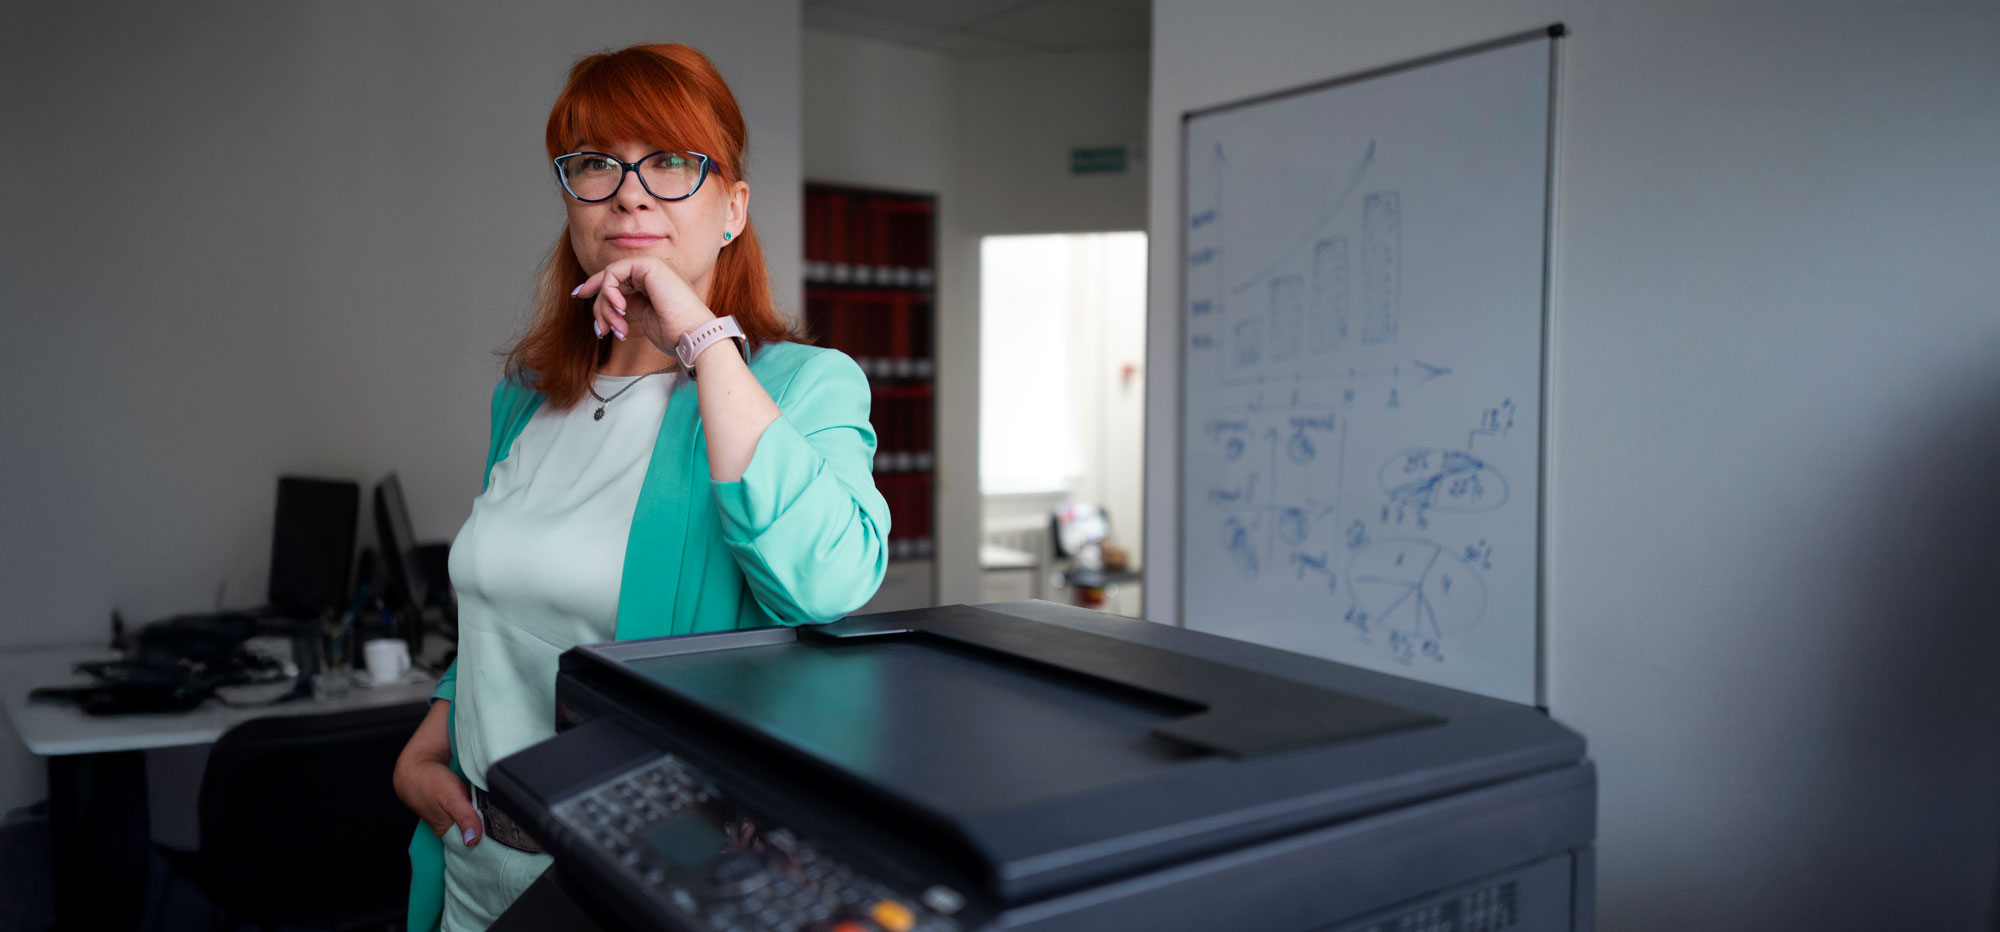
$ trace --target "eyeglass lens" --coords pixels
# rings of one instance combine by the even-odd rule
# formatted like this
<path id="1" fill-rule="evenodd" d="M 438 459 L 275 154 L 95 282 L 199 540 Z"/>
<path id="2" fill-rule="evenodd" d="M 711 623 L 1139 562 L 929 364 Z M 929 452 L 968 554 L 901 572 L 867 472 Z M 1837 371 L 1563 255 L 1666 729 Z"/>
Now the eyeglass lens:
<path id="1" fill-rule="evenodd" d="M 648 156 L 639 166 L 640 178 L 647 190 L 656 198 L 675 199 L 692 194 L 702 179 L 701 157 L 692 153 L 660 152 Z M 625 173 L 624 165 L 620 161 L 599 153 L 582 153 L 560 161 L 563 182 L 572 194 L 582 200 L 593 201 L 608 198 L 616 191 Z"/>

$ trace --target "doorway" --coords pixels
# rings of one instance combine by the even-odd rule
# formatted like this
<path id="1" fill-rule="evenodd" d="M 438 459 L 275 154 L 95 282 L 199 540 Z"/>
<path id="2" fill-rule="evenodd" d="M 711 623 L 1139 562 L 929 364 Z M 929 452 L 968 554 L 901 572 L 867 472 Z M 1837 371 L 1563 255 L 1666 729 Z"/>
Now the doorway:
<path id="1" fill-rule="evenodd" d="M 1144 232 L 987 236 L 980 242 L 980 487 L 982 502 L 982 602 L 1034 597 L 1069 602 L 1077 594 L 1059 580 L 1066 559 L 1055 552 L 1049 520 L 1066 503 L 1101 507 L 1110 520 L 1103 557 L 1134 572 L 1141 569 L 1146 261 L 1147 238 Z M 1142 611 L 1138 584 L 1130 578 L 1106 588 L 1104 609 L 1136 618 Z"/>

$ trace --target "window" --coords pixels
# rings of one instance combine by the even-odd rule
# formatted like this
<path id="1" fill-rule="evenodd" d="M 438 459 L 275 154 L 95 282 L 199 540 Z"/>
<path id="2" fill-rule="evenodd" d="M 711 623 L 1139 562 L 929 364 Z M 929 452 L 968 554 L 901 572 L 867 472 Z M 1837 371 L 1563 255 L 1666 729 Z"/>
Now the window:
<path id="1" fill-rule="evenodd" d="M 1138 446 L 1127 452 L 1143 414 L 1143 385 L 1137 381 L 1137 363 L 1143 359 L 1146 235 L 1139 232 L 986 237 L 981 244 L 981 356 L 980 487 L 983 494 L 1074 492 L 1100 498 L 1111 475 L 1137 470 Z"/>

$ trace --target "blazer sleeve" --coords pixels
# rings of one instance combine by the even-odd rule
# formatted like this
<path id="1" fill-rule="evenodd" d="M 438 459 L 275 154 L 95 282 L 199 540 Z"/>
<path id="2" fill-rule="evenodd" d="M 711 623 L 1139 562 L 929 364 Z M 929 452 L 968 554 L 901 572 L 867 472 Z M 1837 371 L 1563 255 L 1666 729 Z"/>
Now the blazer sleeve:
<path id="1" fill-rule="evenodd" d="M 440 677 L 431 698 L 433 702 L 440 699 L 450 702 L 455 700 L 456 668 L 456 660 L 454 660 Z"/>
<path id="2" fill-rule="evenodd" d="M 779 417 L 765 429 L 739 482 L 711 482 L 724 539 L 747 579 L 752 594 L 767 615 L 783 624 L 808 624 L 836 620 L 866 603 L 880 587 L 886 568 L 890 512 L 871 475 L 877 438 L 869 421 L 871 395 L 865 375 L 849 356 L 835 352 L 817 354 L 785 386 Z"/>

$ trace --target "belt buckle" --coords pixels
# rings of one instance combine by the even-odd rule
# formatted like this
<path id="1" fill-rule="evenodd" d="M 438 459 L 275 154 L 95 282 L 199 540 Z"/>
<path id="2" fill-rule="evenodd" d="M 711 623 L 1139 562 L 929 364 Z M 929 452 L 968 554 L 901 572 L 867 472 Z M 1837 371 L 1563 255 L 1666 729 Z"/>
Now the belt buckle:
<path id="1" fill-rule="evenodd" d="M 520 827 L 518 823 L 491 803 L 491 793 L 473 787 L 475 803 L 485 823 L 487 836 L 505 846 L 527 853 L 536 854 L 543 853 L 543 848 Z"/>

